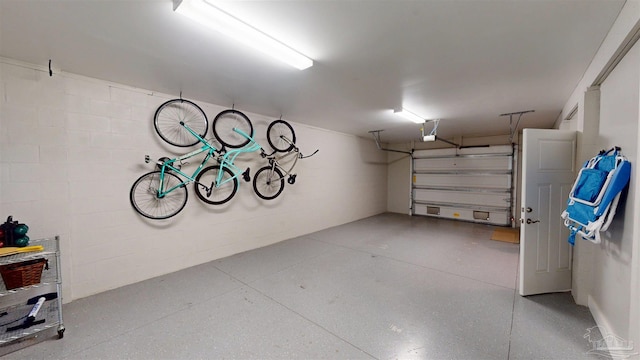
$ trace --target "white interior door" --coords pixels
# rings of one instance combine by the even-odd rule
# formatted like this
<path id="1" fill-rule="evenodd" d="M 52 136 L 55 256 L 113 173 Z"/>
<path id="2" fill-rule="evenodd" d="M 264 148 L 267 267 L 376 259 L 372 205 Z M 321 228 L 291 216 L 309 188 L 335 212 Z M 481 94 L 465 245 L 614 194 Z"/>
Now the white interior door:
<path id="1" fill-rule="evenodd" d="M 571 260 L 572 250 L 567 241 L 568 230 L 563 226 L 560 215 L 565 208 L 568 195 L 575 179 L 576 143 L 576 135 L 574 131 L 538 129 L 523 129 L 521 209 L 521 223 L 519 285 L 519 292 L 522 296 L 536 294 L 571 290 Z"/>

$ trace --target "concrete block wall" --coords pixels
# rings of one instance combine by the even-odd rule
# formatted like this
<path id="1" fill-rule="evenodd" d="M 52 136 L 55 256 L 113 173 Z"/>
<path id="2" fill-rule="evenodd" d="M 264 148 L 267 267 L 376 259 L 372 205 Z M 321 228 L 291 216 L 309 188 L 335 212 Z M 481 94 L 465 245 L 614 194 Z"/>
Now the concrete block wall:
<path id="1" fill-rule="evenodd" d="M 185 209 L 175 217 L 164 221 L 151 221 L 136 214 L 129 202 L 129 190 L 135 179 L 154 168 L 143 161 L 146 153 L 154 159 L 185 153 L 190 149 L 172 147 L 161 140 L 153 128 L 153 114 L 160 104 L 176 95 L 162 94 L 62 72 L 50 76 L 44 68 L 7 59 L 0 59 L 0 221 L 10 215 L 30 226 L 29 234 L 33 239 L 60 234 L 62 241 L 63 293 L 65 302 L 216 259 L 380 213 L 386 210 L 387 171 L 386 154 L 377 150 L 372 140 L 303 125 L 292 121 L 301 151 L 306 154 L 320 148 L 318 155 L 298 162 L 296 184 L 286 186 L 279 198 L 271 201 L 260 200 L 253 192 L 252 183 L 241 182 L 238 192 L 230 202 L 221 206 L 203 204 L 197 197 L 192 186 L 188 187 L 189 197 Z M 268 149 L 266 131 L 270 117 L 245 112 L 253 122 L 257 141 Z M 251 166 L 253 175 L 266 162 L 256 153 L 243 156 L 237 160 L 243 166 Z M 211 123 L 216 114 L 227 107 L 191 99 L 202 107 Z M 211 128 L 206 137 L 214 137 Z"/>

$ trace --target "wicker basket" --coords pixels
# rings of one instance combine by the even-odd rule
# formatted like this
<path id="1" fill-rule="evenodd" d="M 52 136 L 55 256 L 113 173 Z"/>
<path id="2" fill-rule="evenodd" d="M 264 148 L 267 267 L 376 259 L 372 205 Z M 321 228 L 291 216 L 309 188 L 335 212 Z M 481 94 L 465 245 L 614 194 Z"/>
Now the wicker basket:
<path id="1" fill-rule="evenodd" d="M 31 260 L 0 266 L 0 273 L 7 289 L 8 290 L 40 283 L 43 270 L 46 266 L 48 269 L 48 261 L 43 258 Z"/>

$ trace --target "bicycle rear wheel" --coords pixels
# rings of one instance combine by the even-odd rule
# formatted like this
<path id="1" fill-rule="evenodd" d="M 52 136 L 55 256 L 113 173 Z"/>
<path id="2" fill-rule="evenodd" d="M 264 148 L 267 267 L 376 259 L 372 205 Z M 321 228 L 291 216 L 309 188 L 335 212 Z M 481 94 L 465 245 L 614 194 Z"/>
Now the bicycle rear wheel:
<path id="1" fill-rule="evenodd" d="M 158 196 L 158 190 L 160 186 L 160 171 L 154 171 L 143 175 L 134 182 L 130 192 L 130 201 L 134 209 L 141 215 L 148 218 L 157 220 L 169 218 L 179 213 L 186 205 L 188 194 L 185 186 L 179 187 L 161 197 Z M 163 189 L 169 189 L 182 183 L 179 177 L 174 174 L 165 172 Z"/>
<path id="2" fill-rule="evenodd" d="M 280 170 L 275 168 L 271 172 L 271 167 L 267 166 L 258 170 L 254 176 L 253 183 L 253 187 L 256 194 L 261 198 L 267 200 L 275 199 L 283 190 L 285 185 L 284 182 L 284 177 Z"/>
<path id="3" fill-rule="evenodd" d="M 290 124 L 283 120 L 275 120 L 268 126 L 267 131 L 267 138 L 268 142 L 274 150 L 281 152 L 286 152 L 290 151 L 293 147 L 295 143 L 296 139 L 295 132 Z M 285 140 L 286 138 L 289 142 Z"/>
<path id="4" fill-rule="evenodd" d="M 224 145 L 231 148 L 239 148 L 248 144 L 251 140 L 237 133 L 234 128 L 239 130 L 251 137 L 253 137 L 253 127 L 251 121 L 246 115 L 239 111 L 230 109 L 221 112 L 213 119 L 213 131 L 216 138 Z"/>
<path id="5" fill-rule="evenodd" d="M 197 105 L 191 101 L 180 99 L 173 99 L 162 104 L 156 111 L 154 118 L 154 123 L 155 129 L 158 134 L 163 140 L 172 145 L 182 147 L 192 146 L 200 142 L 180 123 L 182 122 L 190 128 L 202 138 L 204 138 L 208 130 L 208 120 L 203 110 Z"/>
<path id="6" fill-rule="evenodd" d="M 237 179 L 228 168 L 222 168 L 217 165 L 205 168 L 196 176 L 195 188 L 197 196 L 203 201 L 209 204 L 218 205 L 228 202 L 235 194 L 238 188 L 238 183 Z M 220 180 L 221 185 L 217 187 L 215 186 L 218 175 L 222 171 L 223 173 Z"/>

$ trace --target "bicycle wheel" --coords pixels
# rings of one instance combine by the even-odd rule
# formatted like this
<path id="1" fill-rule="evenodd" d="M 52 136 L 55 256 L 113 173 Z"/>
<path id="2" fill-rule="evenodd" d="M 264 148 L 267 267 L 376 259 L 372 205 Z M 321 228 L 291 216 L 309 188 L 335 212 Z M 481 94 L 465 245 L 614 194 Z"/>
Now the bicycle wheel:
<path id="1" fill-rule="evenodd" d="M 230 109 L 220 112 L 213 121 L 213 128 L 214 136 L 224 145 L 231 148 L 239 148 L 248 144 L 251 140 L 236 132 L 233 128 L 240 130 L 251 137 L 253 137 L 253 127 L 249 118 L 240 111 Z"/>
<path id="2" fill-rule="evenodd" d="M 237 179 L 228 168 L 222 168 L 217 165 L 205 168 L 196 176 L 195 188 L 197 196 L 203 201 L 209 204 L 218 205 L 223 204 L 230 200 L 235 194 L 238 188 L 238 183 Z M 221 170 L 223 173 L 220 182 L 224 183 L 218 187 L 214 185 Z M 205 188 L 206 185 L 209 189 Z"/>
<path id="3" fill-rule="evenodd" d="M 295 133 L 293 129 L 290 124 L 283 120 L 275 120 L 268 126 L 267 133 L 267 138 L 268 142 L 274 150 L 281 152 L 286 152 L 290 151 L 293 147 L 296 140 Z M 288 141 L 284 140 L 287 139 Z"/>
<path id="4" fill-rule="evenodd" d="M 271 167 L 267 166 L 258 170 L 254 176 L 253 183 L 253 187 L 256 194 L 261 198 L 267 200 L 275 199 L 283 190 L 285 185 L 284 182 L 284 177 L 279 169 L 275 168 L 271 172 Z"/>
<path id="5" fill-rule="evenodd" d="M 173 99 L 162 104 L 156 111 L 154 118 L 154 123 L 155 129 L 158 134 L 163 140 L 172 145 L 182 147 L 192 146 L 200 142 L 180 123 L 182 122 L 190 128 L 202 138 L 204 138 L 208 129 L 208 120 L 203 110 L 197 105 L 191 101 L 180 99 Z"/>
<path id="6" fill-rule="evenodd" d="M 152 219 L 164 219 L 169 218 L 179 213 L 186 205 L 188 194 L 185 186 L 181 186 L 166 194 L 162 198 L 158 197 L 158 190 L 160 183 L 160 171 L 154 171 L 143 175 L 134 182 L 130 192 L 130 201 L 134 209 L 142 216 Z M 163 189 L 169 189 L 182 183 L 181 179 L 174 174 L 165 172 Z"/>

